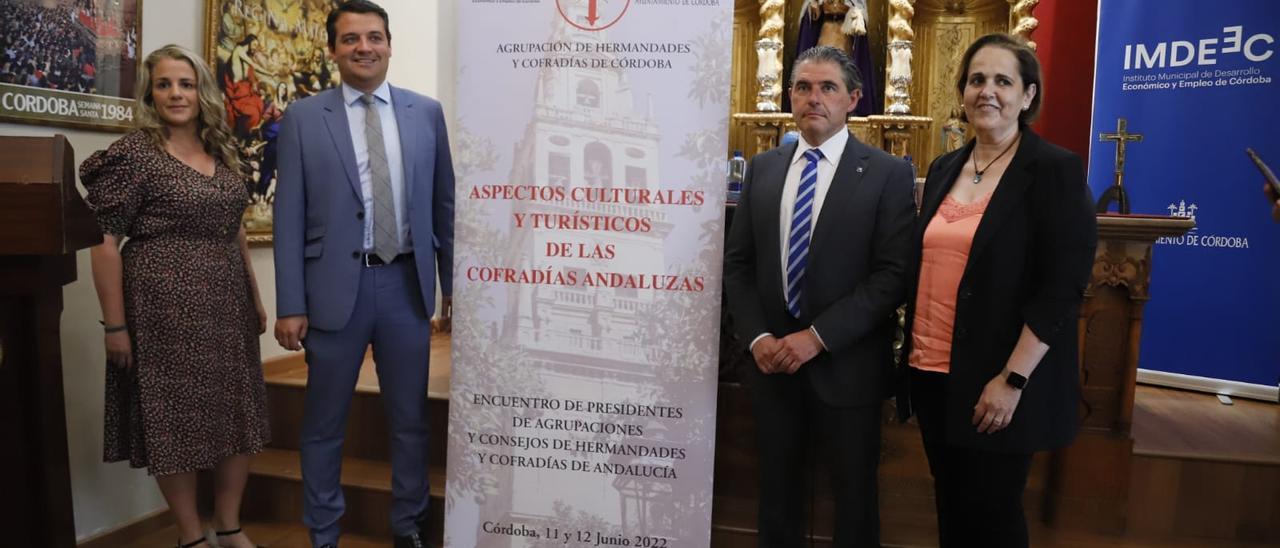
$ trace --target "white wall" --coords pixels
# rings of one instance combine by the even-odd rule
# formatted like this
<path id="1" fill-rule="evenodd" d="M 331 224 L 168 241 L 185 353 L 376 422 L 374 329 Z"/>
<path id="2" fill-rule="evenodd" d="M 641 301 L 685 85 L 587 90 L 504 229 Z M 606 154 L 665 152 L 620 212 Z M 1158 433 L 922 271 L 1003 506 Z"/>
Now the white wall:
<path id="1" fill-rule="evenodd" d="M 77 256 L 78 280 L 64 288 L 64 310 L 61 324 L 64 389 L 76 535 L 80 539 L 113 529 L 165 507 L 154 481 L 142 470 L 131 470 L 126 463 L 102 464 L 102 423 L 105 357 L 99 320 L 101 316 L 91 279 L 88 252 L 82 250 Z M 452 120 L 455 44 L 453 5 L 449 2 L 413 0 L 381 0 L 391 17 L 393 53 L 389 76 L 391 83 L 442 99 Z M 198 52 L 203 51 L 204 2 L 200 0 L 151 0 L 143 2 L 142 52 L 148 52 L 168 43 L 183 45 Z M 119 134 L 40 126 L 0 123 L 0 136 L 48 136 L 58 133 L 66 135 L 75 149 L 77 163 L 118 138 Z M 251 258 L 267 307 L 274 320 L 275 300 L 273 262 L 270 247 L 253 248 Z M 261 339 L 263 359 L 285 353 L 267 332 Z"/>

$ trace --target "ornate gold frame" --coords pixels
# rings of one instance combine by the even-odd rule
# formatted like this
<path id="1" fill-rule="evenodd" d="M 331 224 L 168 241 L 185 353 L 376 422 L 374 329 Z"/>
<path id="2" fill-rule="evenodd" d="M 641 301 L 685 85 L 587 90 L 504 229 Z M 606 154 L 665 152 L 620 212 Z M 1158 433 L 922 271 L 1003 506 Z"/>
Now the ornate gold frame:
<path id="1" fill-rule="evenodd" d="M 250 9 L 262 9 L 262 17 L 246 18 L 247 26 L 264 26 L 268 20 L 284 20 L 288 14 L 279 14 L 271 12 L 271 0 L 205 0 L 204 57 L 215 73 L 226 101 L 226 85 L 223 79 L 223 54 L 219 53 L 219 43 L 225 35 L 223 13 L 229 4 L 248 5 Z M 254 193 L 254 201 L 246 212 L 242 223 L 245 227 L 249 242 L 254 245 L 269 245 L 272 241 L 272 228 L 270 214 L 270 202 L 274 194 L 274 180 L 266 188 Z M 270 140 L 245 134 L 233 126 L 239 140 L 238 147 L 256 173 L 256 164 L 262 160 L 257 151 L 264 151 Z M 312 29 L 311 49 L 304 49 L 289 46 L 280 48 L 285 51 L 308 53 L 315 51 L 328 51 L 324 29 Z M 305 68 L 305 61 L 286 66 L 267 66 L 277 73 L 295 73 Z M 300 7 L 302 17 L 306 17 L 311 1 L 292 4 Z M 257 95 L 265 105 L 275 102 L 276 98 L 263 96 L 259 91 Z M 286 36 L 295 41 L 299 40 L 298 33 L 277 32 L 278 36 Z M 331 61 L 327 61 L 333 75 L 338 74 Z M 277 39 L 277 36 L 259 36 L 259 40 Z M 296 93 L 296 86 L 288 86 L 290 94 Z M 335 7 L 340 0 L 329 0 Z M 253 184 L 257 187 L 259 182 L 255 177 Z M 277 107 L 280 113 L 287 107 L 282 108 Z M 264 119 L 261 124 L 269 123 Z"/>

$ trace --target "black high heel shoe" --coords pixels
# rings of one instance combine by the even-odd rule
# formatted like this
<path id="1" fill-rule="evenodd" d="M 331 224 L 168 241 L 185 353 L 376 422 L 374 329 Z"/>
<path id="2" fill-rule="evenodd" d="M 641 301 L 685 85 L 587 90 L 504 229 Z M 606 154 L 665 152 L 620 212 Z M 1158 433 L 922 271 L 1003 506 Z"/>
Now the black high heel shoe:
<path id="1" fill-rule="evenodd" d="M 206 542 L 208 546 L 213 546 L 213 544 L 208 542 L 208 537 L 202 537 L 198 539 L 187 543 L 182 543 L 180 539 L 178 540 L 177 548 L 193 548 L 202 544 L 206 544 Z"/>
<path id="2" fill-rule="evenodd" d="M 242 533 L 242 527 L 239 527 L 233 530 L 221 531 L 215 531 L 215 536 L 217 537 L 230 536 Z M 260 545 L 254 545 L 258 548 L 266 548 Z"/>

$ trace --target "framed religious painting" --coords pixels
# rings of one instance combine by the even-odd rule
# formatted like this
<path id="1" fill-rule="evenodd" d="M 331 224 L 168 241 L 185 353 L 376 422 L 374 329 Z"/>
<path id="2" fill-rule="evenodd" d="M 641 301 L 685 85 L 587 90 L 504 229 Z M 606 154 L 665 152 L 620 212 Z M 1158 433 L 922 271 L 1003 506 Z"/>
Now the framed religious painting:
<path id="1" fill-rule="evenodd" d="M 327 55 L 326 17 L 339 0 L 206 0 L 206 22 L 205 57 L 214 69 L 219 87 L 223 92 L 227 119 L 242 156 L 249 168 L 253 191 L 251 205 L 244 215 L 243 223 L 251 243 L 262 244 L 272 241 L 272 204 L 275 194 L 276 156 L 277 137 L 282 116 L 290 103 L 339 85 L 339 73 Z"/>
<path id="2" fill-rule="evenodd" d="M 0 121 L 73 127 L 84 129 L 125 132 L 133 127 L 135 82 L 138 71 L 141 28 L 142 0 L 0 0 Z"/>

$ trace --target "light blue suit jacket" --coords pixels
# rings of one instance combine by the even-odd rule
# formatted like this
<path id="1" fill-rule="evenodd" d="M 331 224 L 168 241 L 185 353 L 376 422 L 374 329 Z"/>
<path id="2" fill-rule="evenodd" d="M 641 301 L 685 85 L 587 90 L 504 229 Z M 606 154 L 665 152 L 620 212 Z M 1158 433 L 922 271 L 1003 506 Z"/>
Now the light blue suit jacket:
<path id="1" fill-rule="evenodd" d="M 279 134 L 277 191 L 274 200 L 274 248 L 278 317 L 306 314 L 311 327 L 336 331 L 345 326 L 353 311 L 361 272 L 364 229 L 362 190 L 340 86 L 294 103 L 286 111 Z M 392 102 L 400 135 L 405 181 L 406 210 L 423 303 L 429 315 L 433 312 L 437 270 L 443 296 L 452 295 L 454 196 L 454 174 L 443 113 L 440 102 L 408 90 L 390 87 Z"/>

